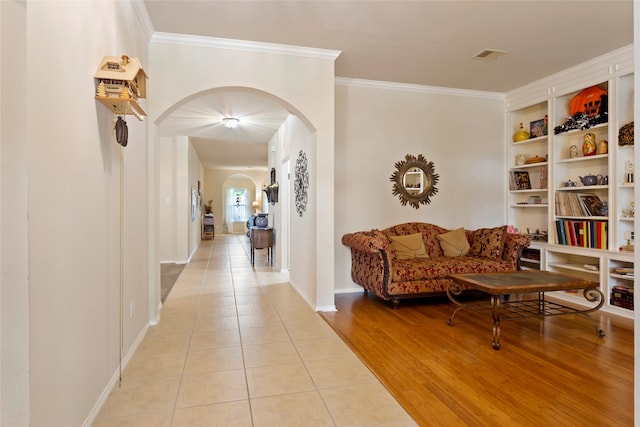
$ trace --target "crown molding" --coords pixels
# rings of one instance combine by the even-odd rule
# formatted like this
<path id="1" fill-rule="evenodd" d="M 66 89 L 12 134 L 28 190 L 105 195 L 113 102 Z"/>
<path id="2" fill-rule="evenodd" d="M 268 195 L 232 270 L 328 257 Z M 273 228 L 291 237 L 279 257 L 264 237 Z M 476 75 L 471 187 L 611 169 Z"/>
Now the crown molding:
<path id="1" fill-rule="evenodd" d="M 183 45 L 227 49 L 252 52 L 277 54 L 335 60 L 341 53 L 341 51 L 269 43 L 210 37 L 170 33 L 155 32 L 151 38 L 151 43 Z"/>
<path id="2" fill-rule="evenodd" d="M 565 95 L 614 78 L 634 73 L 634 45 L 630 44 L 587 61 L 548 76 L 513 90 L 507 93 L 508 110 L 517 109 L 556 97 Z"/>
<path id="3" fill-rule="evenodd" d="M 342 86 L 359 87 L 399 91 L 447 95 L 452 96 L 457 96 L 498 99 L 505 100 L 505 94 L 497 92 L 478 91 L 452 88 L 400 83 L 349 78 L 340 77 L 336 77 L 335 82 L 336 86 Z"/>
<path id="4" fill-rule="evenodd" d="M 140 25 L 145 34 L 147 41 L 150 41 L 155 31 L 151 20 L 145 5 L 142 0 L 130 0 L 132 7 Z"/>

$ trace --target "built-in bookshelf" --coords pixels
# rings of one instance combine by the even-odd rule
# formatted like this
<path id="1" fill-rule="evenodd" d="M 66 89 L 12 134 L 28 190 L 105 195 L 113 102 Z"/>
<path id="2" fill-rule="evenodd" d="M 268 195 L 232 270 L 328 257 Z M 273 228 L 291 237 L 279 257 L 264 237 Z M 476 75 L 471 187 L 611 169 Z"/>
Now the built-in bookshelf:
<path id="1" fill-rule="evenodd" d="M 622 128 L 634 120 L 634 94 L 633 49 L 629 46 L 612 53 L 507 94 L 507 149 L 508 223 L 533 238 L 533 242 L 522 262 L 523 267 L 563 272 L 599 282 L 607 300 L 603 309 L 627 317 L 633 317 L 633 275 L 634 185 L 633 169 L 634 145 L 621 143 L 618 138 Z M 572 115 L 572 102 L 587 91 L 600 92 L 598 112 L 587 118 Z M 581 295 L 563 292 L 553 296 L 579 304 L 585 302 Z M 530 138 L 513 138 L 521 130 L 521 123 Z"/>

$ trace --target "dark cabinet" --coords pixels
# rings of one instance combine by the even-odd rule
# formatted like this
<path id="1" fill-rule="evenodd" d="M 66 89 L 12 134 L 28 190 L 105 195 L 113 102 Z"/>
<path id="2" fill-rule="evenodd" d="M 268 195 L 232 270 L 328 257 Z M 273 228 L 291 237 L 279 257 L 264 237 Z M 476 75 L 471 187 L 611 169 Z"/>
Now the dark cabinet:
<path id="1" fill-rule="evenodd" d="M 273 258 L 272 254 L 273 244 L 273 227 L 267 227 L 265 228 L 261 227 L 251 227 L 250 230 L 251 256 L 251 264 L 254 265 L 255 261 L 255 249 L 267 249 L 267 253 L 269 265 L 273 265 Z"/>

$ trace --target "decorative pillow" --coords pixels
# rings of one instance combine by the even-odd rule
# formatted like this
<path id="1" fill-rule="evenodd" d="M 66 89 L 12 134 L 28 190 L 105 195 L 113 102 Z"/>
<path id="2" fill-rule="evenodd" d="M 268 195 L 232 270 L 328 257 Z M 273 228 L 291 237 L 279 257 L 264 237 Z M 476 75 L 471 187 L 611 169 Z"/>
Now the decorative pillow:
<path id="1" fill-rule="evenodd" d="M 446 257 L 455 257 L 467 255 L 470 250 L 470 246 L 466 236 L 465 230 L 462 227 L 455 230 L 438 235 L 437 238 L 440 242 L 440 245 Z"/>
<path id="2" fill-rule="evenodd" d="M 413 234 L 400 236 L 389 236 L 390 242 L 393 249 L 394 249 L 396 258 L 402 260 L 402 259 L 421 258 L 428 258 L 421 233 L 417 233 Z"/>
<path id="3" fill-rule="evenodd" d="M 496 259 L 501 259 L 504 246 L 505 237 L 507 225 L 499 227 L 491 228 L 481 228 L 472 232 L 473 238 L 473 242 L 471 246 L 470 253 L 473 256 Z"/>

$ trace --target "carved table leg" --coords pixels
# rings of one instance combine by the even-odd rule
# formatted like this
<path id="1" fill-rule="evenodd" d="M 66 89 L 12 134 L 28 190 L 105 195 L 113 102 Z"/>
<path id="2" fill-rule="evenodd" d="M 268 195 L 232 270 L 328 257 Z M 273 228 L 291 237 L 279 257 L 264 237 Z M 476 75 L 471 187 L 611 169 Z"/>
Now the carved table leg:
<path id="1" fill-rule="evenodd" d="M 492 311 L 493 323 L 493 339 L 492 346 L 494 350 L 499 350 L 500 348 L 501 321 L 500 314 L 501 296 L 492 295 L 491 298 Z"/>

